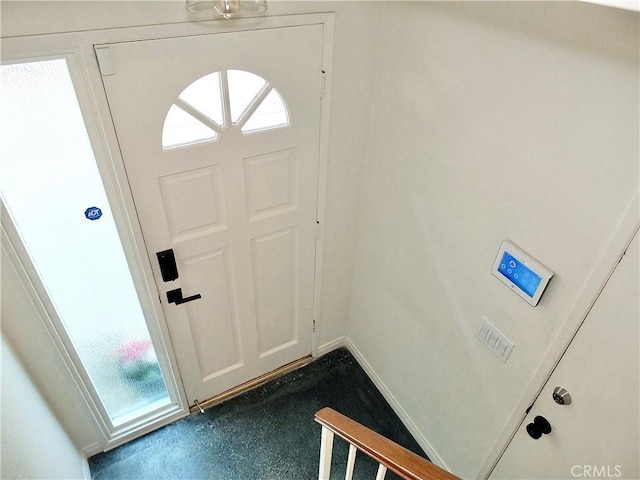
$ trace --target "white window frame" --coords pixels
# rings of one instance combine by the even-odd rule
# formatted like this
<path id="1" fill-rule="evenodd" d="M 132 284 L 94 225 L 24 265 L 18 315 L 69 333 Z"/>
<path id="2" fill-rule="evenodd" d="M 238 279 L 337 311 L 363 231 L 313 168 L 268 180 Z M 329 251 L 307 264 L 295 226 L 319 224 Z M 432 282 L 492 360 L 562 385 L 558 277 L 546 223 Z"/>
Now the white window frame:
<path id="1" fill-rule="evenodd" d="M 43 315 L 46 327 L 73 378 L 74 383 L 91 412 L 103 437 L 101 442 L 107 447 L 118 445 L 160 423 L 168 423 L 188 414 L 188 407 L 179 380 L 171 367 L 175 363 L 172 352 L 165 341 L 167 337 L 163 331 L 163 318 L 158 299 L 154 303 L 154 295 L 145 275 L 144 259 L 137 243 L 136 234 L 136 225 L 122 199 L 128 189 L 124 188 L 119 178 L 113 176 L 113 163 L 102 139 L 100 125 L 95 120 L 95 112 L 92 107 L 78 52 L 66 50 L 33 56 L 17 55 L 2 59 L 3 64 L 25 63 L 52 60 L 65 60 L 68 68 L 94 154 L 107 194 L 121 242 L 146 321 L 164 376 L 170 400 L 170 404 L 133 420 L 117 425 L 113 423 L 78 355 L 74 346 L 21 240 L 18 232 L 9 215 L 3 210 L 2 221 L 4 241 L 10 245 L 5 249 L 17 269 L 27 277 L 44 309 Z"/>

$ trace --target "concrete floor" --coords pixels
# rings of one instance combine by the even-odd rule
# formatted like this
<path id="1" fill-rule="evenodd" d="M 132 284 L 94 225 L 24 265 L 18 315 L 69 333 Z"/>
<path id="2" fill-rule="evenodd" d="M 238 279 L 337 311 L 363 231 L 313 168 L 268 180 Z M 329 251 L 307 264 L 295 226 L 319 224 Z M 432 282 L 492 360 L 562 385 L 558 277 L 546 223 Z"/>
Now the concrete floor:
<path id="1" fill-rule="evenodd" d="M 280 377 L 241 395 L 206 410 L 205 414 L 194 414 L 108 452 L 91 457 L 89 461 L 92 479 L 133 479 L 310 480 L 318 477 L 321 426 L 314 422 L 314 413 L 327 405 L 422 456 L 427 457 L 347 349 L 342 348 L 328 354 L 300 369 Z M 344 478 L 347 450 L 347 443 L 336 437 L 331 478 Z M 354 479 L 375 478 L 377 465 L 360 452 L 356 461 Z M 386 479 L 398 478 L 389 471 Z"/>

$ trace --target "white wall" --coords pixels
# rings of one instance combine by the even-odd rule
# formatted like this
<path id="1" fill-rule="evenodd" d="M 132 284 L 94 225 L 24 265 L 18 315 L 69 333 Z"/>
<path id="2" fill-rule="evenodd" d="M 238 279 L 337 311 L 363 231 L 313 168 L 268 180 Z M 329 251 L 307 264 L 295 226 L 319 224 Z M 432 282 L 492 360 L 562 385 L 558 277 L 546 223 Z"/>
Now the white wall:
<path id="1" fill-rule="evenodd" d="M 1 337 L 2 392 L 1 415 L 1 424 L 2 428 L 0 437 L 2 457 L 0 474 L 1 478 L 22 479 L 71 479 L 88 478 L 88 466 L 85 459 L 71 441 L 53 413 L 34 385 L 7 342 Z"/>
<path id="2" fill-rule="evenodd" d="M 566 321 L 638 187 L 639 115 L 638 14 L 585 4 L 565 2 L 402 2 L 387 10 L 378 50 L 377 71 L 368 156 L 348 330 L 348 336 L 435 451 L 457 475 L 474 478 L 501 433 L 561 326 Z M 490 270 L 501 241 L 509 238 L 550 267 L 556 274 L 538 307 L 532 308 L 492 277 Z M 485 315 L 517 345 L 507 364 L 502 363 L 474 337 L 481 315 Z"/>
<path id="3" fill-rule="evenodd" d="M 95 419 L 85 402 L 52 339 L 52 334 L 46 326 L 46 313 L 33 286 L 28 279 L 8 241 L 3 236 L 1 264 L 1 319 L 2 335 L 15 350 L 24 366 L 33 380 L 35 386 L 68 433 L 73 443 L 81 450 L 90 449 L 103 438 Z"/>

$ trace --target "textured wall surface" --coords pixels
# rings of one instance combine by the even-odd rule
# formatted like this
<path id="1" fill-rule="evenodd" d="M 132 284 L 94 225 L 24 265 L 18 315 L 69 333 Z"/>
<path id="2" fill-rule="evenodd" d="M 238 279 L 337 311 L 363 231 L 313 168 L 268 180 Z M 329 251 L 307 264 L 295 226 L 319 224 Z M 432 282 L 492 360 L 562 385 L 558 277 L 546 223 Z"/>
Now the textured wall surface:
<path id="1" fill-rule="evenodd" d="M 456 474 L 474 478 L 575 304 L 638 189 L 638 13 L 573 2 L 411 2 L 397 4 L 388 13 L 379 47 L 371 129 L 348 335 L 436 452 Z M 538 307 L 530 307 L 489 273 L 501 242 L 508 238 L 556 272 Z M 474 337 L 483 314 L 516 344 L 507 364 L 498 360 Z"/>

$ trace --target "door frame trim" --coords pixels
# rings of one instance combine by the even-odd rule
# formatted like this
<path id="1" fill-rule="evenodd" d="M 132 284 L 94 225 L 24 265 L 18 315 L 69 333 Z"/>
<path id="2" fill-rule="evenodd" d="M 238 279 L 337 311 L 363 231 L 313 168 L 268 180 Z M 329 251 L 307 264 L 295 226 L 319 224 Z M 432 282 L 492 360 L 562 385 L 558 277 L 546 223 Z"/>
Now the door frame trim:
<path id="1" fill-rule="evenodd" d="M 131 432 L 113 432 L 104 439 L 96 439 L 96 445 L 84 446 L 91 454 L 110 449 L 189 413 L 185 394 L 167 325 L 145 247 L 116 134 L 93 45 L 143 40 L 312 25 L 323 25 L 322 68 L 324 72 L 324 87 L 320 102 L 321 113 L 319 139 L 317 221 L 313 314 L 314 327 L 312 335 L 311 354 L 318 357 L 318 327 L 321 321 L 322 258 L 326 199 L 334 21 L 335 13 L 306 14 L 236 19 L 232 21 L 218 20 L 120 28 L 3 38 L 1 55 L 3 60 L 25 60 L 65 56 L 72 58 L 77 75 L 74 80 L 99 170 L 103 180 L 143 309 L 154 317 L 156 325 L 148 325 L 155 330 L 162 342 L 174 374 L 180 412 L 150 427 Z M 73 371 L 68 358 L 64 364 Z M 88 405 L 95 416 L 96 411 Z M 97 425 L 103 433 L 105 428 Z"/>
<path id="2" fill-rule="evenodd" d="M 616 268 L 619 262 L 640 228 L 638 210 L 640 198 L 640 190 L 636 190 L 621 217 L 617 227 L 611 234 L 607 243 L 600 255 L 576 302 L 550 345 L 549 350 L 531 379 L 506 424 L 483 463 L 476 477 L 488 479 L 527 416 L 526 410 L 535 402 L 578 331 L 586 319 Z"/>

